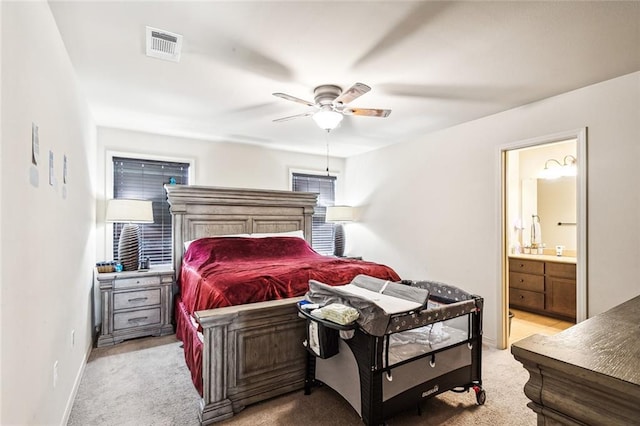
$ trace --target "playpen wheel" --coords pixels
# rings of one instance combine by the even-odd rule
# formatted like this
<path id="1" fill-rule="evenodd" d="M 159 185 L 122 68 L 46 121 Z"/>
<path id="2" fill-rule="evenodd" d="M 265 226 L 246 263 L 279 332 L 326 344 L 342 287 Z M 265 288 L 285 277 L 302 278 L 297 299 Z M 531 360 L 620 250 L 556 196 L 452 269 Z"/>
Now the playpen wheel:
<path id="1" fill-rule="evenodd" d="M 474 390 L 476 394 L 476 400 L 478 405 L 484 405 L 486 401 L 486 392 L 482 389 L 476 386 L 475 388 L 474 386 Z"/>

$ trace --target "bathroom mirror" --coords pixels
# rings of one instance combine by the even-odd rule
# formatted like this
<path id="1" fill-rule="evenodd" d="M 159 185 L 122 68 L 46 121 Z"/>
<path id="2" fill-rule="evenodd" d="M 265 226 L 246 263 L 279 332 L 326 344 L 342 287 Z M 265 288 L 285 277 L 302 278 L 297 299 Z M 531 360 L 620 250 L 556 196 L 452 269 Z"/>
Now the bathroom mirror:
<path id="1" fill-rule="evenodd" d="M 537 213 L 540 218 L 540 224 L 542 231 L 543 242 L 546 243 L 547 248 L 553 248 L 558 245 L 564 246 L 566 250 L 575 251 L 577 239 L 576 214 L 577 210 L 576 201 L 576 177 L 562 177 L 554 180 L 537 179 Z"/>

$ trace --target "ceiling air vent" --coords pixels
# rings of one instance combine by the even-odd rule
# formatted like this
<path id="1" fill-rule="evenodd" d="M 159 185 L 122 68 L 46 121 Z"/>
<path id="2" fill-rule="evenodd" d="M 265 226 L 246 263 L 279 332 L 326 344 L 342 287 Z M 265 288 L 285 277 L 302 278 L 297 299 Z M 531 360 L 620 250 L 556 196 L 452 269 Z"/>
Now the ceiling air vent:
<path id="1" fill-rule="evenodd" d="M 180 60 L 182 41 L 182 35 L 175 34 L 170 32 L 146 26 L 146 55 L 152 57 L 177 62 Z"/>

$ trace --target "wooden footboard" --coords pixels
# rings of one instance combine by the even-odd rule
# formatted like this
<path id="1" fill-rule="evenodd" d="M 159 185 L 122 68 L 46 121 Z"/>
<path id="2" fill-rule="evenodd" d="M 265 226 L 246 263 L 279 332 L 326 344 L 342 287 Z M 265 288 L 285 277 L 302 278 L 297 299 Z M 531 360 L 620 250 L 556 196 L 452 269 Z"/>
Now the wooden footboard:
<path id="1" fill-rule="evenodd" d="M 204 425 L 227 419 L 243 409 L 247 405 L 279 395 L 303 388 L 305 372 L 305 351 L 302 344 L 305 334 L 305 321 L 299 318 L 295 304 L 298 299 L 286 299 L 277 301 L 263 302 L 196 312 L 196 317 L 203 329 L 204 341 L 202 358 L 203 373 L 203 398 L 201 402 L 200 422 Z"/>
<path id="2" fill-rule="evenodd" d="M 230 417 L 247 405 L 304 387 L 305 353 L 302 343 L 305 333 L 305 321 L 298 318 L 294 299 L 287 299 L 196 312 L 196 317 L 203 329 L 204 338 L 202 360 L 203 398 L 201 402 L 200 420 L 202 424 L 210 424 Z M 165 185 L 172 218 L 173 248 L 173 260 L 178 281 L 184 252 L 184 243 L 198 238 L 231 234 L 268 233 L 302 230 L 307 241 L 311 244 L 312 218 L 317 198 L 315 193 L 250 189 L 222 188 L 197 186 Z"/>

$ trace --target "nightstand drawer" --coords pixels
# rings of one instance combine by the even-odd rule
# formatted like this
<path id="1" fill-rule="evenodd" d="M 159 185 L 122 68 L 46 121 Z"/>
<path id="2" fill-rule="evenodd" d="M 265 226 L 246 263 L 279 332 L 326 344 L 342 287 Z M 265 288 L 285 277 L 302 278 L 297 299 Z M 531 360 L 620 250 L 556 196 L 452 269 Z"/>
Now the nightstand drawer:
<path id="1" fill-rule="evenodd" d="M 509 272 L 509 287 L 514 288 L 533 291 L 538 292 L 544 292 L 545 288 L 544 287 L 544 276 L 540 275 L 525 274 L 521 273 L 513 272 Z"/>
<path id="2" fill-rule="evenodd" d="M 143 276 L 139 277 L 129 278 L 116 279 L 114 282 L 114 288 L 117 289 L 136 287 L 141 287 L 148 286 L 159 285 L 161 281 L 159 276 Z"/>
<path id="3" fill-rule="evenodd" d="M 156 305 L 160 305 L 160 298 L 161 290 L 159 289 L 153 289 L 128 292 L 114 293 L 114 310 L 119 310 L 133 308 Z"/>
<path id="4" fill-rule="evenodd" d="M 160 307 L 156 308 L 133 311 L 114 314 L 114 331 L 124 329 L 156 324 L 160 324 Z"/>

